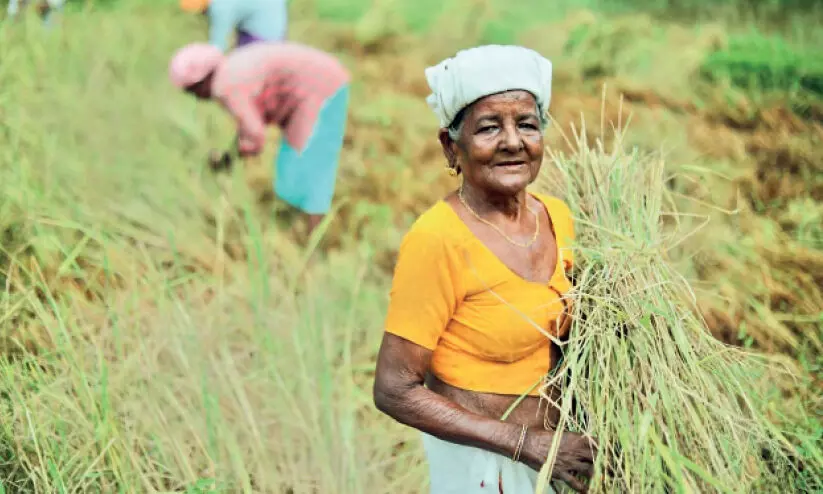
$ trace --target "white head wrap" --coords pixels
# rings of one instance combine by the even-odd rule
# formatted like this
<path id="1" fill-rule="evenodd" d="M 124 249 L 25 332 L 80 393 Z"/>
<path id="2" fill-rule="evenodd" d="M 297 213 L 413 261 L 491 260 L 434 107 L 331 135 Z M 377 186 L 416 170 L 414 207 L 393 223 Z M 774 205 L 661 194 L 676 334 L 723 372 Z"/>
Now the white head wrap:
<path id="1" fill-rule="evenodd" d="M 500 45 L 486 45 L 460 51 L 454 57 L 448 58 L 437 65 L 426 69 L 425 74 L 432 93 L 426 99 L 427 103 L 437 115 L 443 128 L 451 124 L 458 112 L 475 101 L 485 96 L 511 90 L 524 90 L 533 94 L 543 116 L 547 112 L 551 97 L 551 87 L 552 67 L 551 62 L 535 51 L 520 46 Z"/>

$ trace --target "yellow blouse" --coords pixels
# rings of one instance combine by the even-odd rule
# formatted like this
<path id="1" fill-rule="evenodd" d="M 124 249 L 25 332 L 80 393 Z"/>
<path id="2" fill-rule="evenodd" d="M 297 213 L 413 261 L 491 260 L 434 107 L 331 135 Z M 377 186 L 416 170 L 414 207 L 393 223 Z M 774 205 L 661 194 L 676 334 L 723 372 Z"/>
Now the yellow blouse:
<path id="1" fill-rule="evenodd" d="M 548 284 L 527 281 L 512 271 L 474 235 L 449 204 L 441 200 L 417 219 L 403 239 L 395 268 L 386 323 L 386 331 L 433 351 L 430 371 L 441 380 L 453 386 L 471 391 L 511 395 L 538 394 L 535 383 L 551 369 L 550 340 L 538 328 L 558 337 L 556 322 L 564 307 L 561 297 L 572 287 L 565 273 L 572 266 L 573 258 L 570 246 L 574 236 L 573 224 L 568 206 L 561 200 L 550 196 L 532 194 L 544 204 L 551 220 L 558 246 L 557 266 Z"/>

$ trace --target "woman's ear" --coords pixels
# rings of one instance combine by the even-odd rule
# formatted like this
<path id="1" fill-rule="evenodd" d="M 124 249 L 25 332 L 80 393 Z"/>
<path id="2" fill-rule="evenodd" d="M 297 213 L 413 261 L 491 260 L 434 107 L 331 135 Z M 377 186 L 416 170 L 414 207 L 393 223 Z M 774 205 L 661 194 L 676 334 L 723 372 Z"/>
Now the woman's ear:
<path id="1" fill-rule="evenodd" d="M 457 168 L 457 160 L 456 143 L 451 138 L 447 129 L 441 128 L 438 135 L 444 155 L 448 163 L 451 168 Z"/>

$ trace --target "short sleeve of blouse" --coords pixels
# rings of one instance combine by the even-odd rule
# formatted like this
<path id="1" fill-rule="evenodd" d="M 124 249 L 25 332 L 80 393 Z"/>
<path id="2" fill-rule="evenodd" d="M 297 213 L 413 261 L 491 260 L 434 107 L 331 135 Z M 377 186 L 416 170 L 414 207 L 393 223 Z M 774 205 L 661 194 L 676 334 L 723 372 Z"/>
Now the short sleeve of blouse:
<path id="1" fill-rule="evenodd" d="M 386 332 L 396 335 L 430 350 L 434 349 L 453 315 L 459 300 L 459 265 L 454 250 L 439 233 L 412 227 L 401 243 L 394 271 L 385 328 Z"/>

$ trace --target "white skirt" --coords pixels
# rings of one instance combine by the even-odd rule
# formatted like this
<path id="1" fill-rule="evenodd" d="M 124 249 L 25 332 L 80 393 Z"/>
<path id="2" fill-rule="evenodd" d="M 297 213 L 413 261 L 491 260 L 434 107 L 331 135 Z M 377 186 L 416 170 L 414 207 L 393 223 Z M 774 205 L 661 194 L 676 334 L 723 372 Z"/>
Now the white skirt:
<path id="1" fill-rule="evenodd" d="M 477 448 L 450 443 L 424 433 L 422 438 L 430 470 L 430 494 L 554 494 L 555 492 L 549 485 L 543 493 L 536 493 L 537 472 L 522 463 L 515 463 L 509 458 Z"/>

